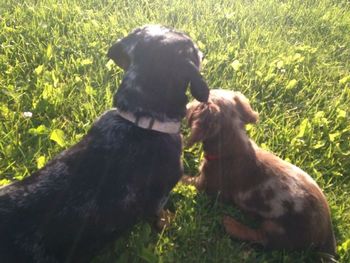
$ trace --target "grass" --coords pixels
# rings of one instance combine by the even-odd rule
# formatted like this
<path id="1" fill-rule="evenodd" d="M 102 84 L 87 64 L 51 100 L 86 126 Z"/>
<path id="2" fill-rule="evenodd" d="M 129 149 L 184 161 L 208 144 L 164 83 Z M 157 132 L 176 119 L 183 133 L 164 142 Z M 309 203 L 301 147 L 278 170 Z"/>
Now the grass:
<path id="1" fill-rule="evenodd" d="M 112 96 L 121 80 L 123 72 L 104 56 L 108 48 L 116 39 L 126 35 L 132 28 L 149 23 L 160 23 L 185 31 L 196 41 L 205 55 L 202 71 L 210 86 L 242 91 L 251 101 L 253 106 L 260 114 L 260 124 L 248 127 L 250 135 L 257 143 L 306 170 L 324 190 L 330 205 L 338 246 L 339 262 L 350 262 L 350 121 L 350 3 L 345 0 L 293 0 L 289 1 L 267 0 L 209 0 L 205 1 L 157 0 L 117 0 L 33 1 L 0 0 L 0 185 L 24 178 L 42 166 L 59 152 L 77 142 L 101 113 L 111 107 Z M 268 252 L 256 249 L 243 242 L 232 240 L 225 234 L 220 221 L 223 214 L 228 213 L 242 220 L 248 221 L 236 208 L 223 205 L 187 186 L 178 185 L 171 194 L 170 205 L 177 214 L 170 227 L 159 233 L 153 232 L 148 224 L 140 224 L 96 258 L 93 262 L 313 262 L 316 256 L 312 251 L 295 252 L 277 251 Z M 200 145 L 184 150 L 184 164 L 186 173 L 195 174 L 201 159 Z"/>

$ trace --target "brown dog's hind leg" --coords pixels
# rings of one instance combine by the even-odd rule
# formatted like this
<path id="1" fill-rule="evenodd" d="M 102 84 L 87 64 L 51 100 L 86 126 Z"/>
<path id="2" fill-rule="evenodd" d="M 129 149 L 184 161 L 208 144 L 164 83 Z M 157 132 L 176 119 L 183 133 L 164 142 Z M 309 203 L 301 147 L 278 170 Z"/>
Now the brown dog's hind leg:
<path id="1" fill-rule="evenodd" d="M 266 247 L 275 248 L 290 248 L 291 246 L 289 239 L 286 236 L 284 229 L 281 225 L 276 222 L 272 220 L 267 220 L 263 221 L 259 229 L 253 229 L 240 223 L 231 217 L 229 216 L 224 216 L 223 223 L 227 233 L 231 236 L 238 239 L 251 242 L 260 244 Z"/>
<path id="2" fill-rule="evenodd" d="M 266 242 L 266 240 L 263 229 L 257 229 L 257 230 L 249 228 L 249 227 L 242 224 L 237 221 L 231 217 L 229 216 L 224 216 L 223 220 L 223 224 L 227 233 L 232 237 L 236 238 L 241 240 L 248 241 L 255 243 L 263 244 L 263 246 Z"/>

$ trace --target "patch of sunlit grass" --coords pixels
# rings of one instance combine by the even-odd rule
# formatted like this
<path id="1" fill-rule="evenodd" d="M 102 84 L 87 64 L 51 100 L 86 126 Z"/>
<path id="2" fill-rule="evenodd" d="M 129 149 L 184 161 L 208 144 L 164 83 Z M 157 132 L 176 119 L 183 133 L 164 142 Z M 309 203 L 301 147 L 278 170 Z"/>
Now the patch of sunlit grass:
<path id="1" fill-rule="evenodd" d="M 121 79 L 122 71 L 106 59 L 106 51 L 114 40 L 125 35 L 132 29 L 143 24 L 154 23 L 164 24 L 185 31 L 193 38 L 205 55 L 202 71 L 210 86 L 242 91 L 249 99 L 260 114 L 260 123 L 249 127 L 250 136 L 260 145 L 306 170 L 323 188 L 329 200 L 338 244 L 339 262 L 350 262 L 350 206 L 348 200 L 350 185 L 350 126 L 349 122 L 350 86 L 350 7 L 347 0 L 297 1 L 257 0 L 187 1 L 173 0 L 135 1 L 28 1 L 0 0 L 0 185 L 5 185 L 15 179 L 21 179 L 41 167 L 57 153 L 77 142 L 101 113 L 111 107 L 112 97 Z M 240 219 L 249 221 L 236 208 L 218 203 L 215 199 L 204 196 L 188 186 L 178 185 L 171 194 L 170 205 L 176 214 L 171 226 L 160 233 L 153 232 L 147 224 L 141 224 L 98 257 L 96 262 L 313 262 L 315 255 L 313 251 L 293 252 L 278 251 L 270 252 L 257 250 L 245 243 L 230 239 L 223 231 L 221 220 L 223 214 L 230 213 Z M 185 148 L 184 161 L 186 173 L 196 174 L 201 158 L 201 147 Z"/>

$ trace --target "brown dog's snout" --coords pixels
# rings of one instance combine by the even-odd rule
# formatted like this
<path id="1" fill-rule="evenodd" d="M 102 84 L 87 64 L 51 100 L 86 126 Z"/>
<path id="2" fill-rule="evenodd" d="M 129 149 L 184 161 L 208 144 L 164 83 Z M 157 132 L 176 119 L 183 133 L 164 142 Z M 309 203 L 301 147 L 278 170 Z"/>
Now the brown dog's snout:
<path id="1" fill-rule="evenodd" d="M 191 133 L 187 143 L 188 146 L 190 146 L 197 142 L 202 141 L 211 137 L 215 135 L 219 132 L 220 128 L 220 123 L 219 125 L 220 119 L 219 117 L 220 113 L 220 108 L 213 103 L 209 102 L 207 103 L 200 103 L 191 107 L 187 111 L 187 120 L 189 125 L 191 129 Z"/>

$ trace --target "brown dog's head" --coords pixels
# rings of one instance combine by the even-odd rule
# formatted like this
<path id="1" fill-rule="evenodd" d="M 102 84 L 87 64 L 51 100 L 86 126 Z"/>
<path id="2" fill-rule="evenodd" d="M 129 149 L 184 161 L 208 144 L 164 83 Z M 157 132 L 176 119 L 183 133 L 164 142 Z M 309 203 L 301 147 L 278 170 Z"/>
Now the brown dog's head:
<path id="1" fill-rule="evenodd" d="M 242 130 L 245 124 L 252 123 L 256 123 L 258 119 L 258 113 L 252 109 L 247 98 L 239 92 L 235 92 L 226 90 L 211 90 L 209 98 L 207 103 L 192 102 L 187 105 L 187 117 L 188 123 L 191 129 L 191 134 L 188 143 L 190 146 L 194 143 L 212 138 L 217 135 L 224 135 L 221 131 L 232 133 L 238 130 Z"/>
<path id="2" fill-rule="evenodd" d="M 187 99 L 186 94 L 186 89 L 189 83 L 192 95 L 199 101 L 206 102 L 209 95 L 209 90 L 199 71 L 201 59 L 201 54 L 191 39 L 183 33 L 158 25 L 148 25 L 132 31 L 129 35 L 118 41 L 110 48 L 107 55 L 119 66 L 126 71 L 122 82 L 114 98 L 114 105 L 122 110 L 132 112 L 138 114 L 150 115 L 159 119 L 163 117 L 174 119 L 180 119 L 185 116 Z"/>

